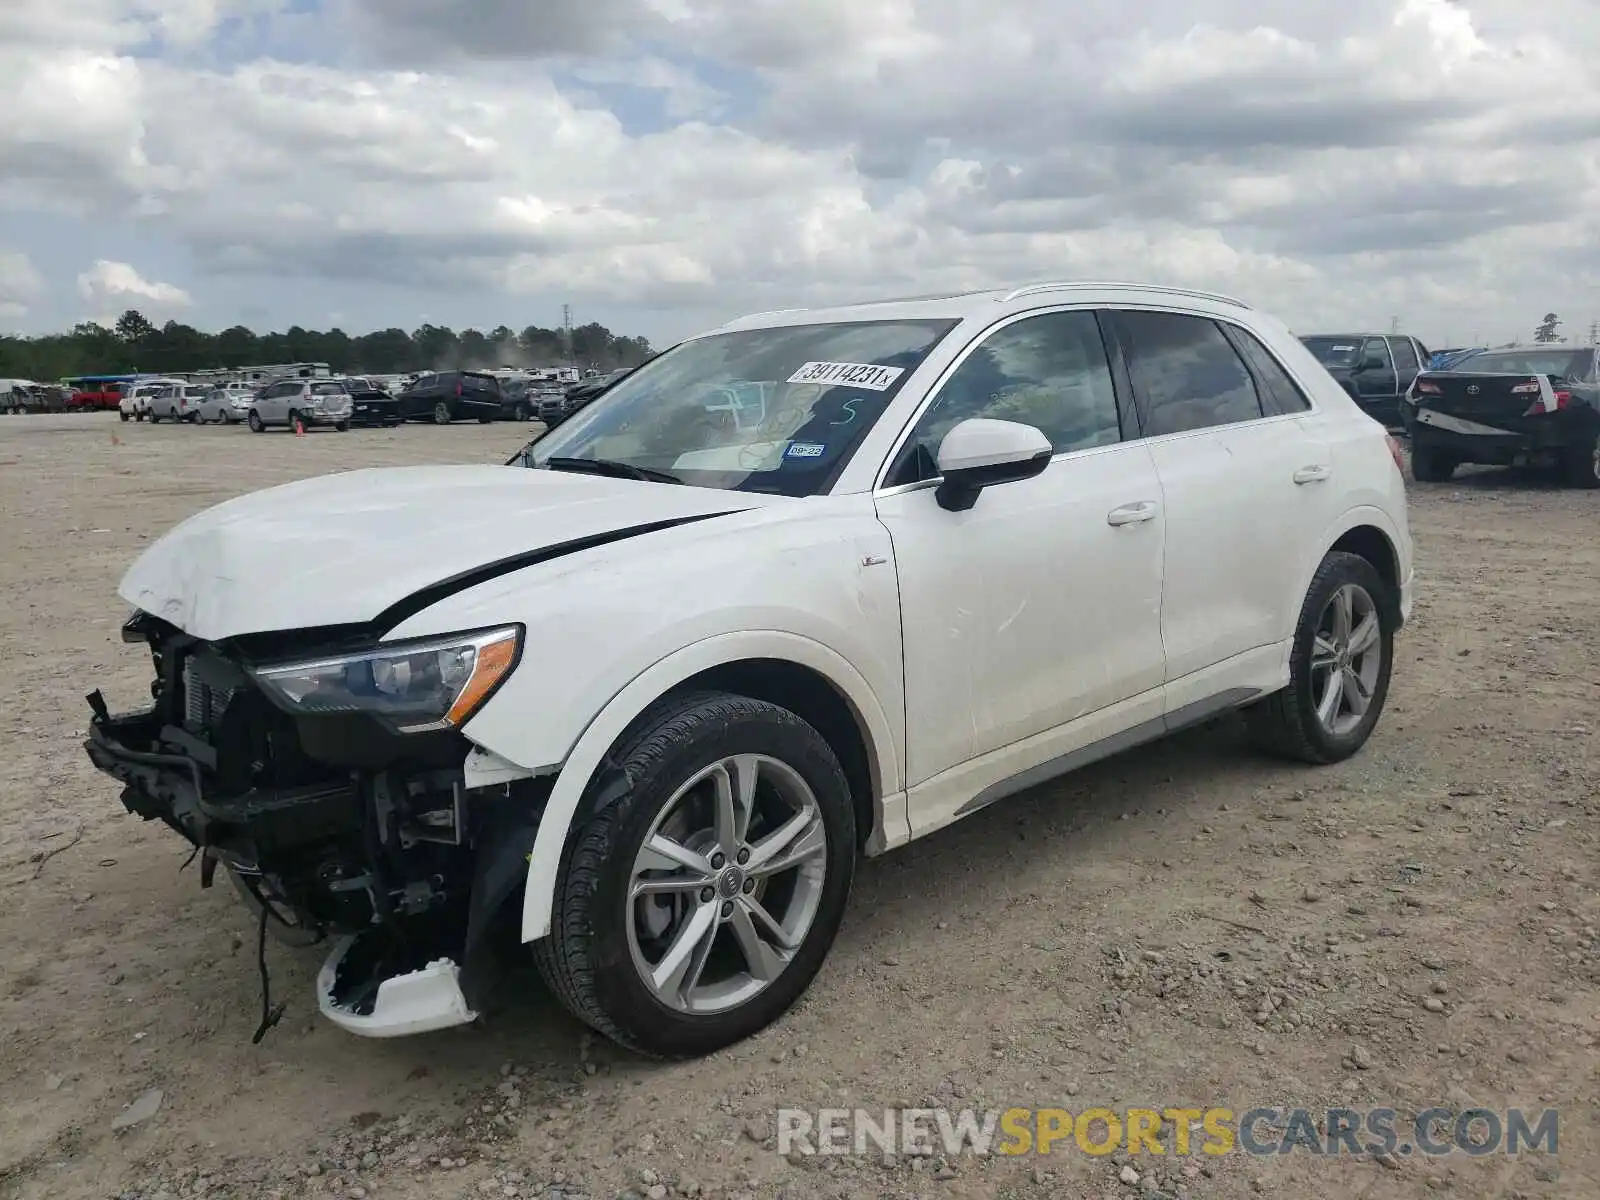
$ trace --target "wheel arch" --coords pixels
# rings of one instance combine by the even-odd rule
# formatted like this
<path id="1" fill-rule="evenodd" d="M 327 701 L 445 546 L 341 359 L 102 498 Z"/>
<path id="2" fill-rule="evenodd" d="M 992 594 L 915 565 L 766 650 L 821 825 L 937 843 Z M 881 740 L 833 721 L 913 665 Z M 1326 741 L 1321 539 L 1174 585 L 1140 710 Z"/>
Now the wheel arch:
<path id="1" fill-rule="evenodd" d="M 1402 551 L 1403 542 L 1401 532 L 1383 510 L 1373 506 L 1362 506 L 1345 512 L 1318 540 L 1318 550 L 1303 567 L 1289 611 L 1297 615 L 1319 567 L 1329 553 L 1342 552 L 1355 554 L 1371 562 L 1389 588 L 1390 594 L 1402 620 L 1406 617 L 1403 593 L 1409 571 L 1409 556 Z"/>
<path id="2" fill-rule="evenodd" d="M 900 762 L 890 718 L 862 674 L 836 651 L 810 638 L 781 631 L 745 631 L 704 640 L 678 650 L 639 674 L 586 726 L 561 765 L 543 812 L 529 857 L 522 918 L 522 941 L 531 942 L 549 934 L 553 898 L 572 831 L 606 764 L 611 748 L 639 719 L 673 696 L 699 690 L 726 691 L 782 705 L 808 721 L 834 746 L 849 781 L 863 847 L 870 853 L 907 840 L 904 812 L 885 803 L 901 791 Z"/>

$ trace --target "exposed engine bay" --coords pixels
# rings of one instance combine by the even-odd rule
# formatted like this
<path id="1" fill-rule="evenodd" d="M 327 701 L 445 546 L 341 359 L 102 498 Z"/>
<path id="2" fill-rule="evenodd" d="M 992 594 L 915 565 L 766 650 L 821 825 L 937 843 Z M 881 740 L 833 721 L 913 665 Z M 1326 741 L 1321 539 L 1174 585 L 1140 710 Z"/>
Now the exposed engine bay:
<path id="1" fill-rule="evenodd" d="M 466 787 L 463 765 L 474 746 L 453 725 L 330 702 L 319 710 L 314 692 L 297 693 L 293 709 L 265 687 L 276 661 L 349 668 L 340 655 L 373 643 L 360 629 L 299 632 L 288 646 L 281 635 L 256 635 L 215 643 L 203 642 L 148 614 L 137 613 L 123 626 L 124 641 L 148 644 L 155 670 L 149 709 L 113 715 L 98 690 L 87 697 L 94 712 L 85 748 L 96 767 L 123 783 L 122 800 L 128 811 L 169 825 L 194 846 L 202 885 L 209 888 L 221 866 L 257 914 L 260 933 L 298 947 L 333 939 L 336 949 L 319 977 L 319 1003 L 324 1014 L 356 1032 L 385 1036 L 467 1021 L 480 1010 L 488 932 L 495 917 L 521 888 L 537 822 L 551 781 L 524 778 L 487 787 Z M 458 989 L 460 994 L 421 1007 L 434 1015 L 407 1022 L 406 999 L 427 988 Z M 263 945 L 257 945 L 263 985 L 262 1035 L 274 1021 Z M 434 658 L 413 657 L 433 670 Z M 385 1003 L 394 1011 L 374 1020 Z"/>

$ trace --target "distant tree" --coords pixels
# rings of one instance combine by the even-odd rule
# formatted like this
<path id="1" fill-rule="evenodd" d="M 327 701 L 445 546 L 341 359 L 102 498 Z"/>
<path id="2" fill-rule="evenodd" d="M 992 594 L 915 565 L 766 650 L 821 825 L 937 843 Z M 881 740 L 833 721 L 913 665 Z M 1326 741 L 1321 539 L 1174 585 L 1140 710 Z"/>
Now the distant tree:
<path id="1" fill-rule="evenodd" d="M 1534 342 L 1539 343 L 1552 343 L 1560 340 L 1558 330 L 1562 322 L 1554 312 L 1546 314 L 1537 327 L 1534 336 Z"/>
<path id="2" fill-rule="evenodd" d="M 128 309 L 117 320 L 114 327 L 116 335 L 125 343 L 138 346 L 156 332 L 156 327 L 137 310 Z"/>
<path id="3" fill-rule="evenodd" d="M 158 328 L 140 312 L 129 309 L 110 328 L 91 322 L 78 323 L 69 332 L 32 337 L 0 336 L 0 377 L 54 380 L 75 375 L 134 371 L 181 373 L 214 368 L 235 368 L 250 364 L 307 361 L 327 362 L 334 370 L 388 373 L 467 366 L 553 366 L 565 360 L 561 331 L 530 325 L 518 333 L 502 324 L 487 334 L 472 329 L 458 335 L 447 327 L 423 325 L 413 335 L 395 327 L 354 336 L 339 328 L 323 332 L 293 325 L 285 332 L 257 333 L 239 324 L 213 334 L 173 320 Z M 647 339 L 616 335 L 596 322 L 573 330 L 574 359 L 581 366 L 602 370 L 639 364 L 653 352 Z"/>

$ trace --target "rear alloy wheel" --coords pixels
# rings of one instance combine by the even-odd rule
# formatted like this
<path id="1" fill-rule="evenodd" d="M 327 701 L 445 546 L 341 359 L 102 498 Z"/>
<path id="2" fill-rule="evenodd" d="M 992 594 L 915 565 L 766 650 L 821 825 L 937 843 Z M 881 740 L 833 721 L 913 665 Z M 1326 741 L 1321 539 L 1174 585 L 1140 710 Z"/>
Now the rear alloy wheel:
<path id="1" fill-rule="evenodd" d="M 1382 712 L 1390 683 L 1394 635 L 1400 619 L 1397 599 L 1371 562 L 1357 555 L 1334 551 L 1323 560 L 1309 589 L 1300 614 L 1291 651 L 1289 686 L 1245 710 L 1255 738 L 1269 752 L 1315 764 L 1335 763 L 1354 755 L 1365 744 Z"/>
<path id="2" fill-rule="evenodd" d="M 1587 489 L 1600 488 L 1600 437 L 1593 442 L 1570 449 L 1563 457 L 1561 464 L 1563 481 L 1569 486 Z"/>
<path id="3" fill-rule="evenodd" d="M 246 420 L 251 431 L 259 433 L 265 431 L 265 426 L 257 410 L 251 409 Z"/>
<path id="4" fill-rule="evenodd" d="M 768 703 L 725 693 L 689 694 L 643 718 L 607 758 L 613 769 L 594 782 L 585 801 L 600 807 L 575 827 L 553 905 L 551 935 L 534 945 L 535 960 L 551 989 L 578 1018 L 627 1047 L 662 1058 L 704 1055 L 757 1033 L 790 1008 L 813 980 L 838 930 L 852 879 L 856 852 L 854 812 L 847 782 L 832 750 L 817 731 L 792 712 Z"/>
<path id="5" fill-rule="evenodd" d="M 515 405 L 513 415 L 515 420 L 522 422 L 527 422 L 532 420 L 533 416 L 530 406 L 525 403 L 519 403 Z"/>
<path id="6" fill-rule="evenodd" d="M 1459 460 L 1442 452 L 1435 447 L 1414 440 L 1412 444 L 1411 459 L 1412 476 L 1417 482 L 1434 483 L 1448 482 L 1459 465 Z"/>
<path id="7" fill-rule="evenodd" d="M 453 418 L 448 403 L 442 400 L 436 403 L 433 410 L 433 420 L 436 425 L 447 425 L 451 423 Z"/>

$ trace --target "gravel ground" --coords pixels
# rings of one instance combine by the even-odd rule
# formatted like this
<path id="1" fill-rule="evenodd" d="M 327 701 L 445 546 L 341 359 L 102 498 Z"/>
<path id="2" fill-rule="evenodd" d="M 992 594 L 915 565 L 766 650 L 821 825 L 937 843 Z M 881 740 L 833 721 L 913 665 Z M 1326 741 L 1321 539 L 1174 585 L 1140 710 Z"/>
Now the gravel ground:
<path id="1" fill-rule="evenodd" d="M 0 1195 L 26 1197 L 616 1197 L 1235 1197 L 1600 1196 L 1600 955 L 1596 844 L 1600 793 L 1600 494 L 1558 490 L 1537 477 L 1484 471 L 1412 491 L 1421 580 L 1415 621 L 1401 641 L 1390 707 L 1371 745 L 1353 762 L 1314 771 L 1251 757 L 1230 720 L 1100 765 L 864 866 L 839 944 L 803 1004 L 767 1034 L 702 1062 L 642 1064 L 583 1034 L 524 969 L 513 969 L 502 1006 L 479 1027 L 386 1044 L 349 1037 L 317 1017 L 309 988 L 321 953 L 268 949 L 285 1021 L 252 1047 L 260 1003 L 251 923 L 226 886 L 203 892 L 176 836 L 128 816 L 80 750 L 89 688 L 103 684 L 115 707 L 138 700 L 149 664 L 117 639 L 116 580 L 142 546 L 184 516 L 237 493 L 322 472 L 375 464 L 503 461 L 528 432 L 514 425 L 266 435 L 67 417 L 0 417 L 0 663 L 8 705 L 0 732 Z M 782 1159 L 772 1144 L 777 1106 L 1282 1106 L 1561 1107 L 1559 1156 L 1096 1158 L 1080 1152 L 980 1160 Z"/>

